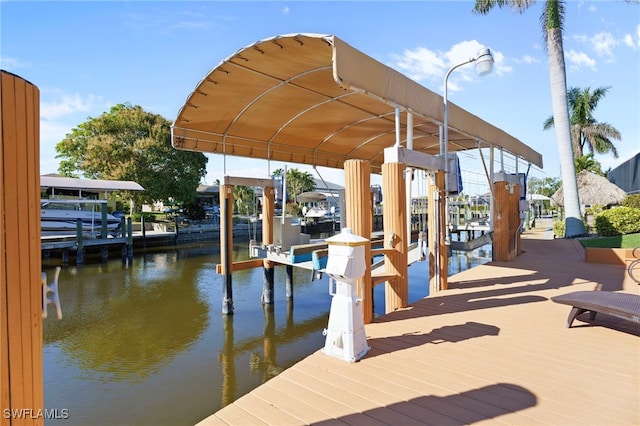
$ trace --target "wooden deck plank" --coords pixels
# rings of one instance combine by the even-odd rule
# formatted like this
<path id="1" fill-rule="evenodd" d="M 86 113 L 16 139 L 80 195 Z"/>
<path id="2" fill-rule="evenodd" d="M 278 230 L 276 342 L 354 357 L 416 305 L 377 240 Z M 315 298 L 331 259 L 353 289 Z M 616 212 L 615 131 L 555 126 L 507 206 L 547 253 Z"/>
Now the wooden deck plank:
<path id="1" fill-rule="evenodd" d="M 282 424 L 292 425 L 303 424 L 293 417 L 288 414 L 278 407 L 257 397 L 252 393 L 250 393 L 233 404 L 250 413 L 262 422 L 269 425 Z"/>
<path id="2" fill-rule="evenodd" d="M 501 366 L 492 367 L 491 370 L 503 371 L 506 375 L 517 369 L 520 374 L 528 374 L 536 376 L 541 386 L 545 386 L 550 391 L 563 386 L 564 372 L 568 366 L 559 366 L 555 364 L 550 364 L 544 360 L 537 360 L 534 355 L 529 357 L 525 352 L 521 354 L 513 353 L 511 357 L 509 353 L 503 352 L 501 356 Z M 603 384 L 608 384 L 604 388 L 616 386 L 619 380 L 611 380 L 607 373 L 610 370 L 602 370 L 599 375 L 592 375 L 594 369 L 587 369 L 584 374 L 584 379 L 573 385 L 563 387 L 570 390 L 573 397 L 579 398 L 584 393 L 595 393 L 595 401 L 589 401 L 602 409 L 610 404 L 621 405 L 620 396 L 613 398 L 606 392 L 599 394 L 595 388 L 603 388 Z M 490 364 L 496 355 L 494 351 L 485 351 L 476 345 L 473 349 L 474 363 L 481 365 Z M 459 370 L 464 368 L 465 361 L 469 357 L 459 352 L 449 354 L 450 366 L 454 366 Z M 443 355 L 433 354 L 429 351 L 422 350 L 420 354 L 421 359 L 413 363 L 420 363 L 426 358 L 432 358 L 431 362 L 426 362 L 427 366 L 434 362 L 438 362 Z M 413 356 L 409 353 L 406 362 L 412 360 Z M 632 398 L 622 396 L 627 402 L 631 402 Z M 410 369 L 407 374 L 413 374 Z M 525 364 L 521 360 L 526 360 Z M 586 408 L 591 409 L 591 405 Z"/>
<path id="3" fill-rule="evenodd" d="M 225 409 L 220 411 L 213 416 L 210 416 L 197 424 L 204 426 L 223 424 L 232 425 L 240 425 L 244 424 L 249 425 L 262 425 L 266 424 L 257 417 L 242 409 L 240 405 L 230 404 L 225 407 Z"/>
<path id="4" fill-rule="evenodd" d="M 325 422 L 329 420 L 336 420 L 336 424 L 348 424 L 334 419 L 331 408 L 323 404 L 317 404 L 316 399 L 319 395 L 306 387 L 299 384 L 287 380 L 283 380 L 276 383 L 269 382 L 255 390 L 255 395 L 264 399 L 277 402 L 280 401 L 284 409 L 290 414 L 304 422 L 308 423 Z"/>
<path id="5" fill-rule="evenodd" d="M 436 382 L 445 383 L 453 389 L 468 387 L 472 389 L 481 389 L 493 393 L 499 392 L 498 388 L 502 388 L 507 397 L 500 395 L 502 402 L 509 403 L 504 409 L 516 407 L 524 408 L 538 404 L 538 392 L 529 391 L 523 388 L 511 386 L 507 383 L 496 382 L 497 379 L 512 382 L 512 375 L 513 367 L 509 366 L 503 371 L 492 371 L 488 374 L 482 374 L 486 361 L 478 359 L 474 352 L 474 363 L 468 363 L 468 357 L 463 353 L 459 359 L 451 359 L 451 369 L 440 367 L 436 369 L 429 369 L 430 365 L 441 362 L 441 358 L 436 355 L 423 358 L 424 363 L 410 362 L 415 358 L 408 355 L 405 363 L 399 361 L 399 365 L 408 365 L 404 369 L 396 367 L 394 372 L 399 375 L 397 382 L 405 383 L 415 388 L 419 387 L 424 380 L 432 380 Z M 552 409 L 545 408 L 536 410 L 537 421 L 544 423 L 556 423 L 564 417 Z M 516 423 L 527 424 L 536 419 L 527 420 L 520 418 L 519 414 L 513 413 L 510 418 L 519 418 Z M 381 373 L 388 372 L 391 366 L 384 364 L 379 368 Z M 572 419 L 566 416 L 566 422 L 571 423 Z M 424 369 L 428 369 L 424 375 L 420 373 Z M 505 410 L 504 414 L 509 414 Z"/>
<path id="6" fill-rule="evenodd" d="M 376 416 L 386 424 L 402 421 L 398 416 L 400 414 L 407 417 L 407 421 L 425 418 L 439 418 L 439 422 L 451 423 L 452 419 L 451 416 L 440 416 L 438 413 L 419 405 L 415 404 L 413 400 L 420 397 L 415 391 L 408 395 L 404 398 L 396 393 L 390 391 L 388 382 L 384 382 L 384 386 L 375 386 L 371 377 L 365 378 L 369 380 L 358 380 L 353 377 L 351 372 L 347 375 L 343 375 L 342 370 L 333 365 L 330 370 L 331 374 L 325 371 L 319 374 L 313 371 L 304 372 L 312 377 L 321 377 L 328 383 L 346 390 L 351 389 L 361 394 L 368 400 L 380 407 L 388 407 L 391 411 L 388 413 L 381 412 Z M 319 364 L 315 364 L 316 368 L 322 369 L 323 359 L 317 356 Z M 310 358 L 307 365 L 314 365 L 314 358 Z"/>
<path id="7" fill-rule="evenodd" d="M 315 408 L 323 413 L 320 419 L 316 418 L 317 413 L 307 412 L 303 418 L 305 424 L 312 424 L 361 425 L 365 426 L 370 425 L 384 425 L 373 418 L 359 412 L 354 412 L 350 406 L 334 399 L 334 395 L 329 395 L 316 391 L 315 383 L 306 381 L 304 377 L 299 377 L 294 381 L 286 378 L 274 385 L 286 391 L 291 395 L 295 395 L 299 399 L 309 401 Z M 325 420 L 321 420 L 322 416 L 324 416 Z"/>
<path id="8" fill-rule="evenodd" d="M 345 404 L 348 410 L 346 414 L 341 414 L 337 419 L 351 423 L 352 419 L 349 413 L 349 407 L 352 413 L 360 413 L 364 416 L 363 420 L 368 420 L 363 424 L 371 424 L 371 420 L 374 419 L 378 422 L 384 424 L 389 424 L 389 414 L 382 411 L 375 411 L 380 405 L 369 399 L 366 393 L 357 392 L 358 386 L 346 388 L 335 384 L 336 380 L 327 379 L 326 370 L 323 375 L 314 374 L 310 375 L 303 371 L 296 370 L 291 379 L 306 383 L 310 383 L 316 391 L 322 394 L 316 401 L 323 396 L 342 404 L 347 400 L 349 405 Z M 418 419 L 406 415 L 398 411 L 393 417 L 398 424 L 408 424 L 415 423 Z"/>
<path id="9" fill-rule="evenodd" d="M 386 374 L 387 369 L 381 369 L 375 374 L 370 374 L 372 367 L 362 368 L 359 375 L 351 369 L 347 374 L 340 368 L 345 366 L 332 364 L 331 370 L 338 377 L 328 377 L 324 374 L 319 376 L 343 386 L 360 387 L 362 393 L 382 407 L 391 405 L 401 407 L 403 413 L 412 412 L 408 416 L 418 419 L 427 419 L 436 424 L 456 424 L 473 422 L 477 418 L 477 414 L 465 407 L 461 407 L 450 404 L 438 396 L 429 395 L 424 391 L 425 383 L 418 386 L 412 386 L 406 387 L 400 384 Z M 319 367 L 327 362 L 320 358 L 309 358 L 307 365 L 312 364 L 316 359 Z M 401 384 L 403 378 L 397 377 Z M 436 390 L 442 391 L 441 387 Z M 348 385 L 348 381 L 353 382 Z"/>
<path id="10" fill-rule="evenodd" d="M 318 351 L 285 371 L 253 392 L 265 403 L 296 413 L 294 417 L 305 424 L 330 422 L 355 424 L 368 419 L 387 424 L 601 424 L 640 425 L 640 325 L 599 314 L 594 322 L 582 315 L 570 330 L 565 327 L 568 308 L 550 301 L 551 297 L 577 290 L 623 291 L 640 294 L 640 287 L 625 276 L 624 267 L 585 263 L 583 252 L 577 241 L 553 239 L 536 230 L 522 236 L 523 255 L 508 262 L 493 262 L 449 277 L 449 289 L 419 301 L 408 307 L 377 318 L 365 327 L 370 351 L 357 363 L 349 363 Z M 314 406 L 306 417 L 304 410 L 285 407 L 287 394 L 299 396 L 304 406 Z M 241 398 L 235 402 L 253 413 L 261 407 L 250 408 Z"/>

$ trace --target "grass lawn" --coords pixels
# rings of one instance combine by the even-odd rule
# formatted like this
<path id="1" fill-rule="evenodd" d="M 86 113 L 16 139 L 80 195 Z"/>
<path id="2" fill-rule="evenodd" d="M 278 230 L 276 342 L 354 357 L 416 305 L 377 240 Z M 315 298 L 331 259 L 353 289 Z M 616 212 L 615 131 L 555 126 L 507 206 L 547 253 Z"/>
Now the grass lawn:
<path id="1" fill-rule="evenodd" d="M 631 248 L 640 247 L 640 233 L 636 233 L 634 234 L 630 234 L 618 236 L 587 239 L 580 240 L 581 244 L 585 247 L 610 248 Z"/>

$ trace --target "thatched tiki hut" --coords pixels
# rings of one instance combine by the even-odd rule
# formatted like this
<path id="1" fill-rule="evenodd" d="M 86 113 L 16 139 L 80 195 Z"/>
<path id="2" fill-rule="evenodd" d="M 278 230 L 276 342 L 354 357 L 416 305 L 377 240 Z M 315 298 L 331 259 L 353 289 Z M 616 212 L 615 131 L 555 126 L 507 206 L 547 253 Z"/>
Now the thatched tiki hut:
<path id="1" fill-rule="evenodd" d="M 621 204 L 626 196 L 626 192 L 608 180 L 606 178 L 585 170 L 577 174 L 577 182 L 579 198 L 581 206 L 603 205 L 605 206 Z M 564 200 L 563 187 L 561 186 L 551 197 L 551 205 L 563 206 Z"/>

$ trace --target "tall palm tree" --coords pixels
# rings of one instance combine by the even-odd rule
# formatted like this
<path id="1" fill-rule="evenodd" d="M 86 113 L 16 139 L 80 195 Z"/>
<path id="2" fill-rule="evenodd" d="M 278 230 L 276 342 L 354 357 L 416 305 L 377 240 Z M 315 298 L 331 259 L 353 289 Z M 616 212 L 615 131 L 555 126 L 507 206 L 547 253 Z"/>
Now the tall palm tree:
<path id="1" fill-rule="evenodd" d="M 583 90 L 573 87 L 566 93 L 571 114 L 570 119 L 571 124 L 572 142 L 575 158 L 583 157 L 584 153 L 585 145 L 590 153 L 595 153 L 604 154 L 611 152 L 614 156 L 614 158 L 618 158 L 618 152 L 611 139 L 621 140 L 621 133 L 614 127 L 607 123 L 599 123 L 593 116 L 593 112 L 597 106 L 598 102 L 605 96 L 610 87 L 599 87 L 593 91 L 588 87 Z M 554 117 L 549 117 L 544 123 L 544 129 L 547 130 L 554 126 Z"/>
<path id="2" fill-rule="evenodd" d="M 571 238 L 588 235 L 581 218 L 576 175 L 574 166 L 568 105 L 567 98 L 566 71 L 565 67 L 562 34 L 564 20 L 565 0 L 546 0 L 540 20 L 542 27 L 542 33 L 549 59 L 549 72 L 553 114 L 554 118 L 557 144 L 558 148 L 564 192 L 565 220 L 565 237 Z M 521 14 L 533 4 L 536 0 L 476 0 L 475 6 L 473 10 L 475 13 L 486 14 L 495 7 L 510 7 Z"/>

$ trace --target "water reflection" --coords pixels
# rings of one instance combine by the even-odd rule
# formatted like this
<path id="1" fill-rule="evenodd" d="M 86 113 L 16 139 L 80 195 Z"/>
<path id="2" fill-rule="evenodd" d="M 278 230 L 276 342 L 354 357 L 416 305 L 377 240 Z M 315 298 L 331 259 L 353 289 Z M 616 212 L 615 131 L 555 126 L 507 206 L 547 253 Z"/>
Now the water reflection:
<path id="1" fill-rule="evenodd" d="M 65 267 L 60 274 L 60 295 L 64 320 L 44 320 L 44 345 L 45 407 L 50 408 L 67 408 L 70 413 L 70 419 L 46 421 L 51 425 L 156 424 L 193 424 L 243 395 L 284 369 L 322 347 L 330 302 L 327 281 L 311 281 L 308 271 L 294 270 L 294 304 L 284 296 L 285 268 L 276 268 L 275 305 L 261 306 L 262 273 L 260 269 L 240 271 L 234 275 L 234 300 L 236 315 L 221 315 L 222 277 L 214 273 L 220 252 L 216 244 L 197 244 L 179 248 L 169 247 L 165 251 L 137 256 L 127 266 L 118 260 L 107 263 Z M 246 259 L 248 252 L 246 244 L 239 244 L 234 250 L 234 260 Z"/>
<path id="2" fill-rule="evenodd" d="M 44 345 L 55 342 L 80 368 L 105 380 L 138 380 L 156 372 L 195 341 L 207 327 L 209 307 L 203 300 L 193 278 L 194 271 L 180 266 L 175 258 L 159 257 L 150 262 L 142 262 L 141 268 L 134 270 L 125 268 L 116 263 L 83 266 L 81 271 L 77 268 L 70 268 L 60 289 L 64 321 L 44 321 Z M 171 267 L 176 273 L 170 276 L 158 272 Z"/>
<path id="3" fill-rule="evenodd" d="M 218 244 L 194 244 L 189 246 L 163 248 L 156 252 L 136 256 L 128 265 L 116 260 L 107 263 L 64 267 L 60 275 L 60 295 L 64 318 L 59 322 L 54 316 L 44 321 L 44 345 L 45 407 L 51 409 L 68 408 L 70 419 L 46 421 L 48 425 L 152 424 L 156 425 L 193 424 L 232 402 L 300 360 L 325 346 L 322 331 L 327 325 L 331 301 L 327 277 L 312 282 L 310 271 L 294 268 L 294 300 L 287 299 L 285 293 L 286 272 L 284 267 L 275 267 L 274 305 L 261 305 L 262 273 L 260 269 L 238 271 L 233 277 L 234 315 L 221 314 L 223 277 L 215 273 L 216 264 L 220 262 Z M 428 291 L 428 263 L 422 262 L 409 267 L 410 302 L 426 296 Z M 451 267 L 463 269 L 485 261 L 482 255 L 467 253 Z M 377 316 L 384 312 L 384 286 L 377 286 L 374 295 Z M 234 261 L 248 258 L 247 243 L 234 246 Z"/>

